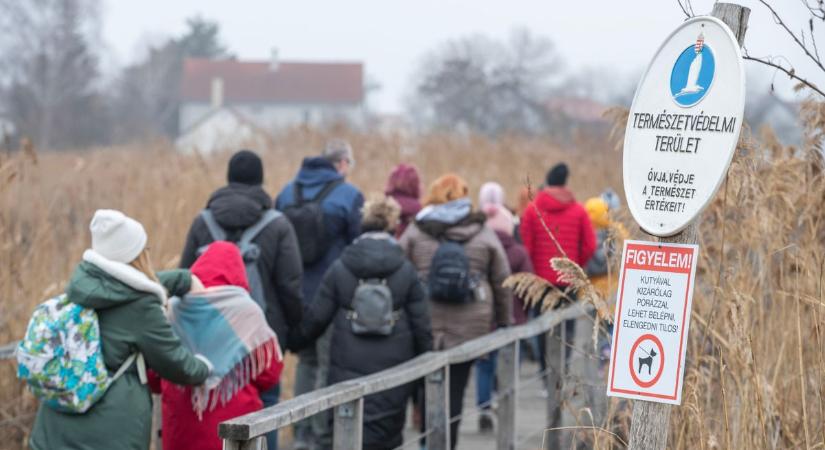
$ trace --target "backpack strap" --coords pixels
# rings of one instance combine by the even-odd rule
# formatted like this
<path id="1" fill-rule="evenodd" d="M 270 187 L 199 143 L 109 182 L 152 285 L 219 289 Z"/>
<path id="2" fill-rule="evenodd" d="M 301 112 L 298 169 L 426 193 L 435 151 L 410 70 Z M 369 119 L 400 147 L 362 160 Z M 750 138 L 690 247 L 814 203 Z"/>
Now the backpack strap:
<path id="1" fill-rule="evenodd" d="M 263 229 L 276 219 L 282 216 L 281 213 L 273 209 L 268 209 L 255 224 L 245 230 L 242 234 L 238 243 L 238 245 L 241 251 L 245 250 L 260 233 Z"/>
<path id="2" fill-rule="evenodd" d="M 121 365 L 111 379 L 112 384 L 118 379 L 130 368 L 133 363 L 137 363 L 138 376 L 141 383 L 145 385 L 147 381 L 145 361 L 142 353 L 137 352 L 130 355 Z"/>
<path id="3" fill-rule="evenodd" d="M 330 182 L 324 186 L 321 190 L 312 200 L 313 203 L 321 203 L 333 190 L 344 182 L 344 178 L 340 178 L 331 182 Z"/>
<path id="4" fill-rule="evenodd" d="M 297 181 L 293 183 L 293 191 L 294 203 L 297 208 L 303 205 L 305 201 L 303 195 L 303 187 Z"/>
<path id="5" fill-rule="evenodd" d="M 226 233 L 222 227 L 218 224 L 214 217 L 213 213 L 208 209 L 203 209 L 200 214 L 206 225 L 211 236 L 214 241 L 222 241 L 226 240 Z"/>

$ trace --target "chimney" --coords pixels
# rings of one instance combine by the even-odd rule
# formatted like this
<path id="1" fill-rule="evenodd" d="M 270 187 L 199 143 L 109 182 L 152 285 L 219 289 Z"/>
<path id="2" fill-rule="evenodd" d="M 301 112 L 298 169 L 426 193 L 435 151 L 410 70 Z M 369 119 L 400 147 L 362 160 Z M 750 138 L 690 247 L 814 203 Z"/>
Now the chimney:
<path id="1" fill-rule="evenodd" d="M 222 107 L 223 105 L 224 90 L 223 79 L 219 77 L 213 77 L 211 85 L 211 108 L 216 109 Z"/>
<path id="2" fill-rule="evenodd" d="M 279 53 L 277 48 L 272 48 L 271 51 L 269 69 L 272 71 L 277 71 L 279 67 Z"/>

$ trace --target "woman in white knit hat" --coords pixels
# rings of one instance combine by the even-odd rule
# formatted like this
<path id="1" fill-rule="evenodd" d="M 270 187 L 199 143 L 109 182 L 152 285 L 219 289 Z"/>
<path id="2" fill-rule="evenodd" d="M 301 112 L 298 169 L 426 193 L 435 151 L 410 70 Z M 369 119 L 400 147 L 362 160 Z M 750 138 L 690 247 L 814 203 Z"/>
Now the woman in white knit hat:
<path id="1" fill-rule="evenodd" d="M 182 385 L 196 385 L 204 383 L 211 371 L 209 362 L 186 349 L 173 331 L 165 316 L 163 307 L 169 295 L 180 296 L 201 285 L 186 269 L 154 274 L 146 246 L 147 235 L 141 224 L 118 211 L 98 210 L 91 221 L 92 248 L 85 252 L 65 291 L 70 302 L 96 310 L 98 317 L 102 352 L 106 368 L 112 375 L 135 352 L 140 356 L 108 389 L 103 397 L 84 414 L 68 414 L 44 405 L 39 408 L 29 443 L 34 450 L 85 449 L 117 449 L 142 450 L 150 448 L 152 397 L 145 383 L 145 368 L 152 369 L 163 378 Z"/>

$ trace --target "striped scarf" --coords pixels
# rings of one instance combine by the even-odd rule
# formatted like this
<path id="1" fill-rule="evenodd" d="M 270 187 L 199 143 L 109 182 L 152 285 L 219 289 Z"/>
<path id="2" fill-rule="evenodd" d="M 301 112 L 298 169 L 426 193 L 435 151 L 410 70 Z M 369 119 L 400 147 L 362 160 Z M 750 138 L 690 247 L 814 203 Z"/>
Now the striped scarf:
<path id="1" fill-rule="evenodd" d="M 197 386 L 192 391 L 192 402 L 194 410 L 200 418 L 207 409 L 214 410 L 218 402 L 224 405 L 251 381 L 271 366 L 273 362 L 281 361 L 283 357 L 277 337 L 267 324 L 264 313 L 244 289 L 236 286 L 216 286 L 200 292 L 191 293 L 182 298 L 171 298 L 169 306 L 169 319 L 175 332 L 193 353 L 205 356 L 214 366 L 210 379 L 221 379 L 217 386 Z"/>

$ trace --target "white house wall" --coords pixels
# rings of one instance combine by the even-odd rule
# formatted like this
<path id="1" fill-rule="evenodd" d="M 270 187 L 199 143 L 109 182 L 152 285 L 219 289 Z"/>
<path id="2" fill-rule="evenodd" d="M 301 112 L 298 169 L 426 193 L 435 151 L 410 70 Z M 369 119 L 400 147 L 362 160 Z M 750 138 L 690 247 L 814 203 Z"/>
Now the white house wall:
<path id="1" fill-rule="evenodd" d="M 266 104 L 244 103 L 227 105 L 261 128 L 275 131 L 286 128 L 301 126 L 321 127 L 338 122 L 343 122 L 355 127 L 362 127 L 365 123 L 365 115 L 362 106 L 357 104 Z M 211 109 L 210 104 L 205 103 L 186 103 L 181 106 L 180 113 L 180 131 L 186 130 L 209 113 Z"/>

